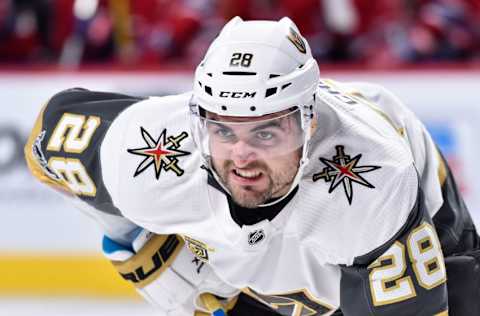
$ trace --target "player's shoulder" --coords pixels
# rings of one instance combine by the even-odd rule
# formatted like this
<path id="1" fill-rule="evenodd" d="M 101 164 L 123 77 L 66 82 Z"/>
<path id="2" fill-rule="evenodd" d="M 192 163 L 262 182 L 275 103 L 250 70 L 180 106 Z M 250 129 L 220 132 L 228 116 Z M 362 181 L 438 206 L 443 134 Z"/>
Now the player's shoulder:
<path id="1" fill-rule="evenodd" d="M 132 107 L 121 113 L 116 120 L 115 125 L 125 127 L 133 119 L 135 124 L 140 123 L 146 126 L 156 126 L 164 124 L 178 123 L 178 120 L 183 120 L 188 117 L 188 106 L 191 96 L 191 92 L 181 94 L 161 96 L 155 96 L 144 99 L 133 107 Z M 187 123 L 184 120 L 183 123 Z"/>
<path id="2" fill-rule="evenodd" d="M 201 170 L 201 160 L 190 131 L 188 102 L 191 96 L 189 92 L 184 94 L 160 97 L 152 97 L 137 104 L 124 111 L 113 123 L 106 136 L 101 148 L 101 163 L 106 186 L 111 194 L 114 204 L 121 210 L 123 215 L 138 224 L 159 232 L 161 228 L 150 226 L 151 220 L 157 220 L 165 214 L 165 219 L 159 221 L 170 229 L 173 225 L 168 225 L 180 219 L 185 220 L 185 213 L 197 209 L 192 204 L 199 195 L 205 195 L 200 191 L 199 179 L 206 175 L 205 171 Z"/>
<path id="3" fill-rule="evenodd" d="M 25 157 L 30 170 L 41 181 L 63 192 L 74 195 L 97 209 L 109 213 L 118 214 L 118 210 L 111 205 L 109 196 L 103 185 L 101 170 L 98 157 L 100 144 L 112 121 L 124 110 L 142 99 L 125 95 L 105 92 L 97 92 L 79 88 L 72 88 L 56 94 L 42 108 L 25 147 Z"/>
<path id="4" fill-rule="evenodd" d="M 406 124 L 407 121 L 412 120 L 415 116 L 412 111 L 408 108 L 396 94 L 382 85 L 376 83 L 360 81 L 350 82 L 340 82 L 326 79 L 320 85 L 319 90 L 323 96 L 334 93 L 337 97 L 346 98 L 343 100 L 348 100 L 348 104 L 353 105 L 365 105 L 373 111 L 379 114 L 398 127 Z"/>
<path id="5" fill-rule="evenodd" d="M 93 114 L 107 118 L 111 118 L 116 116 L 127 107 L 134 103 L 141 101 L 142 98 L 111 92 L 107 92 L 93 91 L 81 88 L 72 88 L 60 92 L 51 97 L 47 103 L 43 111 L 43 115 L 46 126 L 50 120 L 55 121 L 57 116 L 61 116 L 66 113 L 72 113 L 82 115 L 93 115 Z"/>
<path id="6" fill-rule="evenodd" d="M 326 262 L 334 263 L 351 264 L 355 257 L 368 253 L 388 241 L 402 228 L 416 204 L 419 186 L 418 177 L 411 152 L 405 140 L 394 124 L 377 111 L 372 109 L 369 104 L 361 104 L 359 99 L 345 93 L 341 87 L 331 86 L 327 96 L 321 94 L 317 112 L 318 128 L 311 140 L 309 158 L 299 192 L 299 199 L 302 210 L 296 217 L 297 228 L 302 240 L 316 248 Z"/>

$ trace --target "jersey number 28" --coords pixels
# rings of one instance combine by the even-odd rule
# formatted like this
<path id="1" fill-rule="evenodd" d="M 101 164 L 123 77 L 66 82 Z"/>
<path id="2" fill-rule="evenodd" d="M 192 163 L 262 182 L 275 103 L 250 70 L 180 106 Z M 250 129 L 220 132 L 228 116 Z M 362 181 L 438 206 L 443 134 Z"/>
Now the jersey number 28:
<path id="1" fill-rule="evenodd" d="M 405 275 L 407 267 L 405 246 L 397 240 L 384 254 L 368 267 L 372 269 L 369 275 L 371 294 L 375 306 L 380 306 L 403 301 L 416 296 L 415 288 L 411 276 Z M 419 285 L 427 290 L 433 289 L 446 281 L 446 271 L 441 246 L 434 229 L 430 224 L 424 222 L 410 233 L 406 241 L 407 250 L 414 273 Z"/>
<path id="2" fill-rule="evenodd" d="M 47 151 L 59 152 L 63 150 L 66 153 L 81 154 L 88 148 L 94 133 L 100 124 L 101 120 L 96 116 L 87 116 L 69 113 L 64 113 L 54 130 L 48 142 Z M 74 193 L 78 195 L 92 196 L 96 196 L 96 186 L 86 171 L 83 164 L 79 159 L 74 158 L 54 157 L 49 158 L 48 164 L 54 171 L 64 179 L 69 189 Z"/>

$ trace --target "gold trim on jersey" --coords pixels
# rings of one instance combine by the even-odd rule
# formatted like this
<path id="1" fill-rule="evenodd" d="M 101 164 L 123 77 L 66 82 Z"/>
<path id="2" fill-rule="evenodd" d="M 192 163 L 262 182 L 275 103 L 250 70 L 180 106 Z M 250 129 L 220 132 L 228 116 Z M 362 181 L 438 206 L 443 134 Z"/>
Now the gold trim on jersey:
<path id="1" fill-rule="evenodd" d="M 437 149 L 435 149 L 435 151 L 437 158 L 439 162 L 438 171 L 438 176 L 441 186 L 443 186 L 446 180 L 447 176 L 447 168 L 444 160 L 440 154 L 439 150 Z"/>
<path id="2" fill-rule="evenodd" d="M 170 266 L 184 246 L 184 241 L 176 235 L 154 235 L 137 254 L 125 262 L 113 261 L 111 262 L 123 278 L 132 282 L 137 288 L 142 288 L 151 283 Z"/>
<path id="3" fill-rule="evenodd" d="M 214 315 L 214 311 L 215 312 L 221 309 L 224 313 L 226 309 L 225 307 L 220 301 L 217 297 L 210 293 L 202 293 L 199 298 L 202 303 L 206 309 L 210 312 L 209 313 L 199 312 L 195 312 L 195 316 L 204 315 Z"/>
<path id="4" fill-rule="evenodd" d="M 386 121 L 387 121 L 402 138 L 405 136 L 405 128 L 396 126 L 393 120 L 381 109 L 377 105 L 366 98 L 364 96 L 360 91 L 355 90 L 351 91 L 347 91 L 342 89 L 338 86 L 334 80 L 324 79 L 323 82 L 325 82 L 331 86 L 348 95 L 354 100 L 366 105 L 367 106 L 382 117 Z"/>
<path id="5" fill-rule="evenodd" d="M 218 301 L 223 308 L 225 310 L 228 312 L 234 308 L 238 300 L 238 295 L 230 299 L 226 302 L 220 302 L 213 294 L 207 293 L 203 293 L 202 296 L 205 295 L 212 297 Z M 207 312 L 199 311 L 198 310 L 194 312 L 194 316 L 212 316 L 212 314 L 211 312 Z M 204 304 L 206 303 L 203 300 Z"/>
<path id="6" fill-rule="evenodd" d="M 226 307 L 227 311 L 228 311 L 232 310 L 235 306 L 238 300 L 238 295 L 232 298 L 227 302 Z"/>
<path id="7" fill-rule="evenodd" d="M 24 153 L 27 166 L 32 174 L 36 178 L 41 182 L 45 183 L 51 187 L 65 194 L 70 195 L 74 195 L 69 188 L 67 184 L 63 179 L 55 180 L 47 175 L 45 173 L 37 158 L 34 155 L 33 149 L 36 141 L 42 132 L 43 126 L 43 118 L 44 112 L 48 104 L 48 101 L 42 108 L 36 120 L 33 128 L 30 134 L 26 144 L 24 148 Z"/>
<path id="8" fill-rule="evenodd" d="M 278 309 L 283 306 L 288 306 L 292 305 L 294 307 L 292 316 L 312 316 L 317 315 L 319 311 L 314 309 L 312 306 L 307 306 L 304 302 L 292 299 L 287 295 L 298 294 L 303 294 L 309 301 L 322 307 L 328 311 L 321 315 L 327 315 L 337 308 L 329 304 L 325 303 L 321 301 L 312 294 L 311 294 L 309 290 L 305 288 L 284 292 L 280 294 L 263 294 L 257 293 L 248 287 L 240 290 L 245 294 L 277 311 L 278 313 Z M 281 303 L 279 302 L 269 302 L 266 300 L 270 298 L 276 300 L 288 300 L 288 302 Z M 303 312 L 307 312 L 306 314 Z"/>
<path id="9" fill-rule="evenodd" d="M 436 316 L 448 316 L 449 314 L 448 315 L 448 310 L 447 310 L 445 311 L 444 311 L 440 313 L 433 315 Z"/>

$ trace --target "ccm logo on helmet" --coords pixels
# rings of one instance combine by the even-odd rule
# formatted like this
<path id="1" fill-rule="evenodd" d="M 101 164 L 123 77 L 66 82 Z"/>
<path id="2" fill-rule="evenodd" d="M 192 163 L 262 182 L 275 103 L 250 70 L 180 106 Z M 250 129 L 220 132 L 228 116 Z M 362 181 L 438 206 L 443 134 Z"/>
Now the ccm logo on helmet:
<path id="1" fill-rule="evenodd" d="M 222 91 L 219 93 L 219 97 L 226 98 L 254 98 L 256 94 L 256 92 L 241 92 L 237 91 L 233 92 L 227 91 Z"/>

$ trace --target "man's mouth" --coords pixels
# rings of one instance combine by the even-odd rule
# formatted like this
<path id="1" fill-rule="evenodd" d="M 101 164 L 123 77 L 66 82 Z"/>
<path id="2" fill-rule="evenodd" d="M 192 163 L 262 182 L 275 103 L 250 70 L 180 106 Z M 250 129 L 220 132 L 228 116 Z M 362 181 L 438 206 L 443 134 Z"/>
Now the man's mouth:
<path id="1" fill-rule="evenodd" d="M 232 169 L 232 172 L 237 180 L 244 180 L 248 182 L 255 181 L 261 178 L 263 173 L 259 170 L 248 170 L 236 169 Z"/>
<path id="2" fill-rule="evenodd" d="M 241 177 L 248 178 L 254 178 L 258 177 L 261 173 L 262 172 L 258 171 L 234 169 L 233 172 L 237 175 Z"/>

